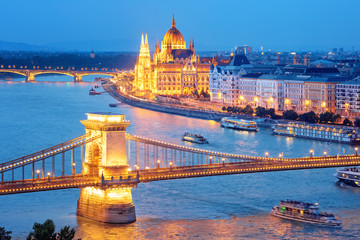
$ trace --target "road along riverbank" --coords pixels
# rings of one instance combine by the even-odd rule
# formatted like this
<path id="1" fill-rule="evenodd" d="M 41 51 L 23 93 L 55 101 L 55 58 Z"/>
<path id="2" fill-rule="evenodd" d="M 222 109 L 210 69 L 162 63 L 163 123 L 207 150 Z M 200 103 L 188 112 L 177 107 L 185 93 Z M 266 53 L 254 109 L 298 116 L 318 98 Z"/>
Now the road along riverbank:
<path id="1" fill-rule="evenodd" d="M 117 86 L 114 84 L 108 82 L 101 85 L 107 93 L 119 101 L 129 105 L 141 108 L 155 111 L 184 116 L 195 118 L 198 118 L 219 121 L 224 117 L 232 115 L 229 113 L 222 113 L 195 109 L 191 109 L 185 108 L 180 106 L 163 104 L 142 99 L 134 97 L 130 95 L 127 95 L 117 90 Z"/>

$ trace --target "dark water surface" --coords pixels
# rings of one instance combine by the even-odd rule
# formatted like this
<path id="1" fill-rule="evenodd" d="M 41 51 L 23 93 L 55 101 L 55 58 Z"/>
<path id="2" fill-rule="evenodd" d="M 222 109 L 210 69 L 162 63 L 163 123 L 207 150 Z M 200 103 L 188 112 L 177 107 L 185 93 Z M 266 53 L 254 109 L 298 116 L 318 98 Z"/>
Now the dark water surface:
<path id="1" fill-rule="evenodd" d="M 77 236 L 83 239 L 275 239 L 360 239 L 360 189 L 338 185 L 334 176 L 335 169 L 314 169 L 293 171 L 235 175 L 166 181 L 140 184 L 132 192 L 137 215 L 137 222 L 126 225 L 114 225 L 104 224 L 75 216 L 79 189 L 74 189 L 2 196 L 0 198 L 0 225 L 13 232 L 14 239 L 24 239 L 31 229 L 34 222 L 43 222 L 48 218 L 53 219 L 58 228 L 68 224 L 77 228 Z M 109 108 L 108 104 L 117 102 L 108 95 L 89 96 L 88 91 L 94 83 L 88 82 L 81 83 L 63 82 L 72 79 L 62 76 L 37 77 L 41 82 L 32 83 L 0 81 L 0 144 L 1 150 L 0 163 L 37 151 L 83 134 L 85 130 L 79 120 L 86 118 L 85 112 L 111 111 L 126 114 L 127 119 L 131 121 L 128 132 L 138 135 L 178 144 L 184 144 L 180 139 L 183 132 L 199 132 L 209 139 L 210 144 L 205 146 L 189 145 L 219 151 L 257 156 L 262 155 L 267 151 L 273 156 L 283 153 L 285 157 L 299 157 L 308 155 L 310 149 L 314 149 L 316 156 L 325 151 L 331 154 L 353 153 L 353 147 L 342 144 L 331 144 L 310 140 L 273 136 L 270 129 L 262 129 L 257 133 L 244 132 L 221 128 L 217 122 L 164 114 L 122 105 L 118 108 Z M 291 199 L 320 203 L 321 209 L 340 215 L 343 221 L 343 228 L 337 229 L 287 221 L 270 216 L 267 212 L 282 199 Z"/>

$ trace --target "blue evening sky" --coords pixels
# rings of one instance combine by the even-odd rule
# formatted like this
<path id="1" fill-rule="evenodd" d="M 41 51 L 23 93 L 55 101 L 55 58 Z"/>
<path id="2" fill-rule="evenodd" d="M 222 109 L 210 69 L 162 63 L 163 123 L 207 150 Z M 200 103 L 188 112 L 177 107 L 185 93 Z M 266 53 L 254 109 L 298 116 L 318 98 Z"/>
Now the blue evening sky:
<path id="1" fill-rule="evenodd" d="M 162 38 L 171 25 L 172 12 L 175 11 L 176 25 L 188 43 L 190 37 L 195 38 L 195 49 L 200 50 L 229 50 L 236 45 L 246 44 L 258 50 L 262 44 L 264 49 L 281 50 L 327 50 L 337 47 L 343 47 L 347 50 L 360 49 L 360 0 L 239 0 L 207 1 L 203 0 L 161 1 L 131 0 L 127 1 L 113 0 L 13 0 L 0 2 L 0 16 L 1 28 L 0 41 L 21 42 L 38 45 L 62 47 L 83 50 L 90 48 L 97 50 L 122 50 L 137 51 L 139 47 L 141 32 L 148 32 L 151 48 L 153 50 L 154 40 Z"/>

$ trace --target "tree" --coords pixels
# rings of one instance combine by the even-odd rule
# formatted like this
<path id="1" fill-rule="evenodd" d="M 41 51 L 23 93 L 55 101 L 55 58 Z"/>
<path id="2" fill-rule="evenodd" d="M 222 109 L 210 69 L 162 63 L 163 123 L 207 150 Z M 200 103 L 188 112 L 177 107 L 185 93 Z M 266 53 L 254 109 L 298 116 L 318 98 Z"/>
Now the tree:
<path id="1" fill-rule="evenodd" d="M 354 125 L 353 124 L 352 121 L 347 118 L 345 118 L 343 122 L 343 125 L 350 126 Z"/>
<path id="2" fill-rule="evenodd" d="M 263 117 L 265 117 L 267 114 L 267 110 L 263 107 L 259 106 L 257 107 L 255 112 L 256 116 Z"/>
<path id="3" fill-rule="evenodd" d="M 280 115 L 275 114 L 271 115 L 271 118 L 277 120 L 275 119 L 280 119 L 283 117 Z"/>
<path id="4" fill-rule="evenodd" d="M 338 118 L 342 118 L 341 117 L 338 113 L 336 116 L 333 112 L 330 112 L 326 111 L 325 113 L 321 113 L 319 119 L 320 123 L 332 123 L 336 122 Z"/>
<path id="5" fill-rule="evenodd" d="M 284 119 L 293 120 L 297 120 L 299 116 L 294 110 L 287 110 L 283 112 L 283 115 Z"/>
<path id="6" fill-rule="evenodd" d="M 227 112 L 232 112 L 232 107 L 228 106 L 230 107 L 227 107 L 227 110 L 226 108 Z"/>
<path id="7" fill-rule="evenodd" d="M 271 116 L 272 117 L 277 114 L 275 114 L 275 109 L 273 108 L 271 108 L 267 110 L 267 115 Z"/>
<path id="8" fill-rule="evenodd" d="M 317 123 L 319 121 L 319 117 L 314 113 L 316 112 L 310 111 L 312 112 L 308 112 L 300 115 L 299 118 L 300 121 L 303 121 L 311 123 Z"/>
<path id="9" fill-rule="evenodd" d="M 253 108 L 249 105 L 247 105 L 243 110 L 242 108 L 241 112 L 248 115 L 252 115 L 254 112 Z"/>
<path id="10" fill-rule="evenodd" d="M 222 107 L 222 111 L 226 111 L 227 108 L 224 106 Z"/>
<path id="11" fill-rule="evenodd" d="M 38 223 L 34 223 L 33 227 L 33 231 L 30 232 L 27 238 L 27 240 L 44 240 L 55 239 L 56 235 L 54 232 L 55 232 L 55 226 L 53 221 L 49 219 L 42 224 Z"/>
<path id="12" fill-rule="evenodd" d="M 75 235 L 76 231 L 74 228 L 70 229 L 70 226 L 66 226 L 60 230 L 61 231 L 57 233 L 56 239 L 59 240 L 73 240 Z"/>
<path id="13" fill-rule="evenodd" d="M 354 122 L 354 124 L 356 127 L 360 127 L 360 118 L 356 118 Z"/>
<path id="14" fill-rule="evenodd" d="M 10 231 L 6 231 L 6 230 L 4 227 L 0 227 L 0 240 L 10 240 L 11 238 L 11 236 L 12 232 Z"/>

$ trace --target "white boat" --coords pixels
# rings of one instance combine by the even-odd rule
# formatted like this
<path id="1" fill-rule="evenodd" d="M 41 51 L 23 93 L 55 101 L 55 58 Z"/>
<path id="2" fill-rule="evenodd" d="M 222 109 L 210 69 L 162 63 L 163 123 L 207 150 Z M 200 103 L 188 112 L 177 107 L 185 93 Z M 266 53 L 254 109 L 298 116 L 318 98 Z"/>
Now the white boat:
<path id="1" fill-rule="evenodd" d="M 182 138 L 183 141 L 193 142 L 196 143 L 205 144 L 209 143 L 206 138 L 205 139 L 202 135 L 198 134 L 185 133 Z"/>
<path id="2" fill-rule="evenodd" d="M 230 128 L 239 130 L 254 131 L 259 131 L 259 129 L 255 121 L 245 120 L 246 119 L 241 119 L 230 117 L 225 117 L 221 119 L 220 123 L 221 127 Z"/>
<path id="3" fill-rule="evenodd" d="M 308 203 L 297 201 L 287 200 L 280 202 L 280 206 L 274 206 L 271 212 L 271 215 L 282 218 L 292 220 L 309 223 L 321 225 L 326 226 L 341 227 L 342 221 L 338 219 L 332 214 L 325 212 L 320 212 L 318 203 L 311 204 L 313 203 Z"/>
<path id="4" fill-rule="evenodd" d="M 337 170 L 336 176 L 339 180 L 340 181 L 353 186 L 360 187 L 360 168 L 358 167 L 347 167 L 349 168 L 344 168 Z"/>
<path id="5" fill-rule="evenodd" d="M 324 141 L 344 143 L 354 144 L 358 144 L 360 141 L 360 134 L 358 131 L 345 127 L 320 125 L 312 124 L 307 124 L 292 122 L 285 124 L 277 124 L 273 126 L 273 134 L 276 135 L 289 136 L 294 137 L 305 138 Z"/>

